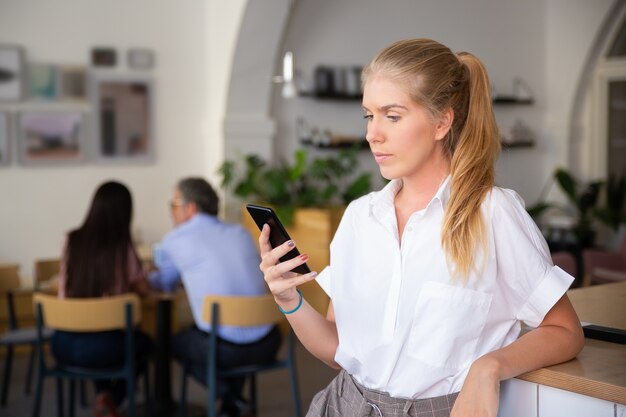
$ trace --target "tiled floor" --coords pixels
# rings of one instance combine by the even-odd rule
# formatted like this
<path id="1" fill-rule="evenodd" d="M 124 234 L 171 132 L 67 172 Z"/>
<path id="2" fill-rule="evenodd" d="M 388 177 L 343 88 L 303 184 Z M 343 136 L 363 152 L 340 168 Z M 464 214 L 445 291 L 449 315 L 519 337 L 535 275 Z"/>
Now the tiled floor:
<path id="1" fill-rule="evenodd" d="M 288 374 L 284 369 L 260 374 L 257 380 L 258 400 L 258 417 L 290 417 L 294 415 Z M 299 343 L 296 353 L 303 415 L 305 414 L 312 397 L 332 379 L 337 373 L 310 355 Z M 33 396 L 24 394 L 24 381 L 26 372 L 27 356 L 17 355 L 14 360 L 8 403 L 6 407 L 0 409 L 0 417 L 14 417 L 31 416 Z M 56 417 L 55 385 L 53 380 L 49 379 L 44 386 L 43 401 L 41 417 Z M 191 379 L 188 385 L 188 393 L 189 403 L 197 405 L 202 408 L 206 408 L 206 390 Z M 172 367 L 172 395 L 176 400 L 179 391 L 180 375 L 178 367 L 175 363 Z M 82 409 L 78 405 L 76 417 L 87 417 L 92 415 L 90 408 Z M 142 401 L 143 395 L 140 391 L 137 396 L 138 403 Z M 93 399 L 90 383 L 89 400 Z"/>

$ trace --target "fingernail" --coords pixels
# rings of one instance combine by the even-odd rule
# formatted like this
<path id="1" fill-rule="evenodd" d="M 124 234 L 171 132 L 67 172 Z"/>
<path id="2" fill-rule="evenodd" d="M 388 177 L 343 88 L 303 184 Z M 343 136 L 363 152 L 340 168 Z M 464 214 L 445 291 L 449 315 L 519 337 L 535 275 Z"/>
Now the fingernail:
<path id="1" fill-rule="evenodd" d="M 288 241 L 288 245 L 289 247 L 293 247 L 295 246 L 295 242 L 293 240 L 289 240 L 291 241 Z"/>
<path id="2" fill-rule="evenodd" d="M 318 275 L 318 273 L 314 271 L 309 275 L 312 277 L 314 277 Z"/>
<path id="3" fill-rule="evenodd" d="M 308 255 L 304 254 L 300 255 L 299 258 L 303 260 L 307 260 L 308 259 Z"/>

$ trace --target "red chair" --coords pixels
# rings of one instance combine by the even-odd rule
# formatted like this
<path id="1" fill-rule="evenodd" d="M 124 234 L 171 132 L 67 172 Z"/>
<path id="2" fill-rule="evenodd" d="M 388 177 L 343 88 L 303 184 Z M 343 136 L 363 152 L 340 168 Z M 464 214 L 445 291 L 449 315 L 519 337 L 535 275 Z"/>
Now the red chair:
<path id="1" fill-rule="evenodd" d="M 555 265 L 559 267 L 572 276 L 576 278 L 577 272 L 577 266 L 575 257 L 569 252 L 565 251 L 558 251 L 551 254 L 552 260 Z"/>
<path id="2" fill-rule="evenodd" d="M 619 252 L 610 252 L 594 249 L 589 249 L 583 250 L 583 258 L 585 274 L 584 281 L 584 285 L 590 285 L 616 282 L 626 280 L 626 239 L 624 239 Z"/>

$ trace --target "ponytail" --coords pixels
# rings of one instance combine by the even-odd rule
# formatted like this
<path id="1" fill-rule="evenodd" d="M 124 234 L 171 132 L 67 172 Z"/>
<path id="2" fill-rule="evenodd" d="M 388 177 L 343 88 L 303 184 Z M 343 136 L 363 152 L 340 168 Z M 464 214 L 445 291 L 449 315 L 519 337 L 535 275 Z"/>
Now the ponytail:
<path id="1" fill-rule="evenodd" d="M 469 101 L 464 125 L 457 139 L 453 140 L 451 164 L 451 192 L 444 218 L 442 233 L 442 245 L 449 259 L 454 265 L 454 274 L 467 279 L 472 269 L 481 270 L 474 265 L 475 255 L 480 247 L 483 254 L 483 262 L 487 253 L 487 241 L 480 207 L 485 196 L 495 184 L 495 164 L 500 148 L 499 134 L 491 103 L 490 85 L 486 70 L 481 62 L 472 54 L 463 52 L 458 54 L 459 60 L 469 73 Z"/>
<path id="2" fill-rule="evenodd" d="M 481 270 L 474 265 L 479 248 L 483 249 L 482 254 L 487 255 L 487 241 L 480 209 L 482 201 L 494 184 L 494 167 L 500 148 L 499 134 L 492 108 L 490 86 L 486 70 L 482 64 L 474 55 L 464 52 L 455 55 L 448 47 L 430 39 L 409 39 L 396 42 L 382 50 L 363 70 L 362 77 L 363 85 L 375 74 L 382 74 L 404 86 L 412 99 L 426 108 L 435 120 L 451 108 L 455 114 L 452 125 L 442 143 L 443 151 L 451 163 L 451 194 L 445 211 L 442 232 L 442 245 L 450 264 L 453 276 L 467 278 L 473 269 Z"/>

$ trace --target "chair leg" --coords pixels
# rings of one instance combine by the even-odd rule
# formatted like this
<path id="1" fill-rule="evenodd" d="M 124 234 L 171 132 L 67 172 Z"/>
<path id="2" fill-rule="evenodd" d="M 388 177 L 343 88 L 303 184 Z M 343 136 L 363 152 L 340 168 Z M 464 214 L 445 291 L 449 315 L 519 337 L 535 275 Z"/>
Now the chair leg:
<path id="1" fill-rule="evenodd" d="M 0 403 L 2 406 L 6 406 L 7 402 L 10 378 L 12 365 L 13 353 L 13 346 L 7 346 L 7 351 L 5 359 L 5 363 L 3 376 L 2 389 L 2 393 Z"/>
<path id="2" fill-rule="evenodd" d="M 127 390 L 128 400 L 127 398 L 128 403 L 127 416 L 130 417 L 135 417 L 136 413 L 135 404 L 135 375 L 133 370 L 127 378 Z"/>
<path id="3" fill-rule="evenodd" d="M 39 417 L 40 413 L 42 397 L 43 381 L 43 376 L 39 370 L 37 377 L 35 388 L 35 393 L 34 404 L 33 408 L 32 417 Z"/>
<path id="4" fill-rule="evenodd" d="M 34 343 L 31 346 L 31 350 L 28 364 L 27 369 L 26 379 L 25 386 L 25 394 L 30 394 L 31 388 L 33 368 L 33 365 L 35 362 L 36 347 Z"/>
<path id="5" fill-rule="evenodd" d="M 183 360 L 181 364 L 181 388 L 179 402 L 179 417 L 186 417 L 187 393 L 187 387 L 188 365 L 188 361 Z"/>
<path id="6" fill-rule="evenodd" d="M 297 374 L 294 362 L 292 358 L 289 368 L 289 372 L 291 381 L 292 391 L 292 396 L 294 405 L 295 417 L 301 417 L 301 409 L 299 388 L 298 383 Z"/>
<path id="7" fill-rule="evenodd" d="M 208 389 L 209 395 L 207 407 L 208 409 L 208 417 L 217 417 L 217 378 L 210 378 L 207 382 L 209 386 Z M 214 369 L 212 372 L 216 372 Z"/>

